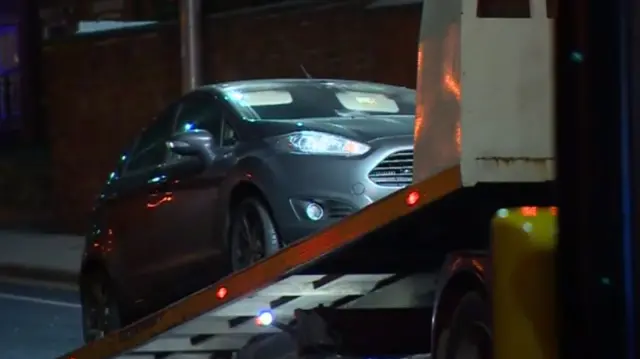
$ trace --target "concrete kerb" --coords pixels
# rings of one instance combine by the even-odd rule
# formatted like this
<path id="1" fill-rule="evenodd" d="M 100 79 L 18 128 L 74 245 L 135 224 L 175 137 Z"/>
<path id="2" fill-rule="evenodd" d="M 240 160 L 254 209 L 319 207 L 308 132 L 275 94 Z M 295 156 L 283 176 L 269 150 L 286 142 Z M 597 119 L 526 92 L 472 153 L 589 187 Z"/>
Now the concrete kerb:
<path id="1" fill-rule="evenodd" d="M 28 267 L 24 266 L 7 264 L 0 264 L 0 281 L 22 281 L 48 283 L 56 285 L 60 285 L 71 288 L 76 288 L 77 286 L 78 273 L 67 272 L 65 271 L 41 268 Z"/>
<path id="2" fill-rule="evenodd" d="M 48 234 L 20 231 L 6 231 L 0 230 L 0 280 L 27 281 L 54 284 L 70 287 L 76 287 L 83 248 L 84 240 L 82 236 Z"/>

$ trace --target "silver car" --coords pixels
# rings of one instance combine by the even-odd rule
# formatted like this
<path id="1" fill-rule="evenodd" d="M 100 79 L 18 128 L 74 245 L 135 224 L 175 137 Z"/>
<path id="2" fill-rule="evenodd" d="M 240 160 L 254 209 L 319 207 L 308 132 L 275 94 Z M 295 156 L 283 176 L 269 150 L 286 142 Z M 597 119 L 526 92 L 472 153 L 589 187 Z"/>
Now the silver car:
<path id="1" fill-rule="evenodd" d="M 98 199 L 93 212 L 92 231 L 87 236 L 80 282 L 85 321 L 85 338 L 90 340 L 148 314 L 264 257 L 272 254 L 281 248 L 343 218 L 409 184 L 412 179 L 412 138 L 416 91 L 406 88 L 356 81 L 305 79 L 280 79 L 236 82 L 203 86 L 166 107 L 121 157 Z"/>

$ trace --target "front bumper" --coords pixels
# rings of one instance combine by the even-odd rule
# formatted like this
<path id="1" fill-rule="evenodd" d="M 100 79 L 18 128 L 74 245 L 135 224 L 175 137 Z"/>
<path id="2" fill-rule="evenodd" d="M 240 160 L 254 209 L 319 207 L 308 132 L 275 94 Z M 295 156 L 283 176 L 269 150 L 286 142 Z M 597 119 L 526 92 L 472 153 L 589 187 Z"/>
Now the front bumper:
<path id="1" fill-rule="evenodd" d="M 264 190 L 272 208 L 281 238 L 286 245 L 320 230 L 399 190 L 403 186 L 386 186 L 374 183 L 369 177 L 369 173 L 386 158 L 399 151 L 412 151 L 412 137 L 401 137 L 399 138 L 382 139 L 372 143 L 372 150 L 363 156 L 344 158 L 346 157 L 279 154 L 271 157 L 267 167 L 271 169 L 271 180 Z M 314 221 L 307 217 L 304 208 L 311 201 L 323 207 L 324 215 L 322 219 Z"/>

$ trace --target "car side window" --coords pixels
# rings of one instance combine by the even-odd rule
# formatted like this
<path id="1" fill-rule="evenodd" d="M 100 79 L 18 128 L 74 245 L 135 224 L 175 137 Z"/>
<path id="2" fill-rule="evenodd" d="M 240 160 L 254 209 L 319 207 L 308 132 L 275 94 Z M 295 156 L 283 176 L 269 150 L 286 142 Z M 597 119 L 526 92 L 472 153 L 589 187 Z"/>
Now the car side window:
<path id="1" fill-rule="evenodd" d="M 235 130 L 231 127 L 225 116 L 225 120 L 223 123 L 221 141 L 222 146 L 231 146 L 235 145 L 238 140 Z"/>
<path id="2" fill-rule="evenodd" d="M 213 137 L 216 145 L 220 145 L 222 132 L 222 110 L 220 104 L 210 95 L 202 93 L 193 93 L 183 99 L 180 113 L 177 119 L 176 128 L 177 132 L 183 130 L 202 129 L 209 131 Z"/>
<path id="3" fill-rule="evenodd" d="M 152 168 L 162 164 L 166 158 L 167 152 L 166 141 L 173 132 L 175 120 L 179 107 L 177 103 L 171 105 L 161 113 L 151 125 L 142 132 L 135 146 L 134 152 L 132 153 L 125 170 L 125 173 L 136 172 Z"/>

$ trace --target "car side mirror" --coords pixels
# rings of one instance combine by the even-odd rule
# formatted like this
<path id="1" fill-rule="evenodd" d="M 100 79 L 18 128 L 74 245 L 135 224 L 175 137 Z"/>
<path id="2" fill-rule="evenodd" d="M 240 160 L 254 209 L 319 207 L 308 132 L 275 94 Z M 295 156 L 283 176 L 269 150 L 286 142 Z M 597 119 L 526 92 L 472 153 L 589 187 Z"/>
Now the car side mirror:
<path id="1" fill-rule="evenodd" d="M 197 129 L 184 132 L 180 132 L 173 135 L 166 143 L 168 148 L 174 153 L 182 156 L 197 157 L 207 163 L 214 161 L 215 155 L 213 148 L 214 139 L 212 135 L 208 130 Z"/>

